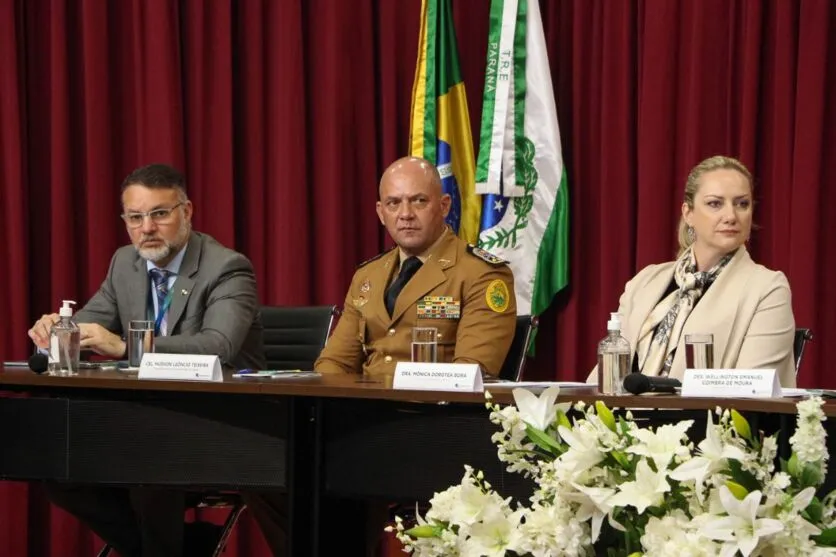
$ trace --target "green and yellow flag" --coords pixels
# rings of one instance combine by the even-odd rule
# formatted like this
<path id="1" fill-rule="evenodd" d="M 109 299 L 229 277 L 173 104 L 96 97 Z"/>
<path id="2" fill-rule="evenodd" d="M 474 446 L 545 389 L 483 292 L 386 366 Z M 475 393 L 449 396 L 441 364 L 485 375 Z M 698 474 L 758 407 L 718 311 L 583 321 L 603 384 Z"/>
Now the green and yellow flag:
<path id="1" fill-rule="evenodd" d="M 423 0 L 418 57 L 412 97 L 410 136 L 410 154 L 424 158 L 436 165 L 442 178 L 444 192 L 451 195 L 453 202 L 447 222 L 462 239 L 475 243 L 478 237 L 481 206 L 481 201 L 475 192 L 474 179 L 475 161 L 465 89 L 461 74 L 450 0 Z"/>

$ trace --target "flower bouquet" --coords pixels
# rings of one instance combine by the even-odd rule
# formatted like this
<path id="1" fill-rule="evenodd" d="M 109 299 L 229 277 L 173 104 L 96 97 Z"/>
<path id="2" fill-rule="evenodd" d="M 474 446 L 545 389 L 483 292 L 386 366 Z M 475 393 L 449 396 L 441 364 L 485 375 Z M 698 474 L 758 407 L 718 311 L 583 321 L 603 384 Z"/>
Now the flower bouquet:
<path id="1" fill-rule="evenodd" d="M 496 493 L 481 473 L 467 466 L 461 483 L 434 495 L 424 516 L 416 513 L 417 524 L 409 529 L 398 516 L 392 529 L 407 551 L 419 556 L 581 556 L 604 555 L 609 557 L 666 556 L 836 556 L 836 512 L 833 494 L 819 500 L 815 490 L 824 482 L 827 460 L 822 399 L 813 397 L 797 403 L 798 426 L 790 441 L 792 458 L 777 460 L 777 437 L 754 433 L 741 413 L 718 408 L 708 414 L 704 439 L 695 447 L 686 435 L 694 420 L 653 427 L 640 428 L 629 411 L 616 415 L 602 403 L 584 404 L 555 404 L 559 390 L 552 386 L 538 397 L 525 389 L 514 389 L 515 405 L 500 407 L 486 394 L 491 421 L 501 428 L 492 438 L 508 470 L 533 478 L 536 487 L 528 502 L 515 502 Z"/>

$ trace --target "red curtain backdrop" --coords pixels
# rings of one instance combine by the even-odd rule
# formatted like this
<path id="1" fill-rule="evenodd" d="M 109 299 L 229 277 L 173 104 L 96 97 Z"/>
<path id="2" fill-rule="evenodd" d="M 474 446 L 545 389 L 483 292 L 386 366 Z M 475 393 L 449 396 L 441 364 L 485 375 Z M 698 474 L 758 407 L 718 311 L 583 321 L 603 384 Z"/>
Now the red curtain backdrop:
<path id="1" fill-rule="evenodd" d="M 382 250 L 387 241 L 374 213 L 378 175 L 389 162 L 406 153 L 410 96 L 416 55 L 420 0 L 123 0 L 0 0 L 0 314 L 0 357 L 24 359 L 31 349 L 25 332 L 38 315 L 55 310 L 62 299 L 87 300 L 104 277 L 111 253 L 128 239 L 118 215 L 120 181 L 133 167 L 160 160 L 185 170 L 198 228 L 248 255 L 254 263 L 265 304 L 340 304 L 356 264 Z M 792 286 L 796 323 L 815 330 L 799 379 L 801 386 L 836 387 L 824 356 L 836 328 L 836 290 L 826 287 L 836 262 L 836 71 L 836 5 L 828 0 L 553 0 L 541 2 L 569 178 L 571 209 L 571 282 L 544 317 L 528 378 L 582 379 L 595 362 L 595 348 L 626 280 L 645 264 L 670 260 L 676 248 L 675 231 L 687 171 L 703 157 L 721 153 L 740 157 L 756 176 L 756 230 L 749 245 L 755 260 L 786 273 Z M 0 482 L 0 555 L 91 555 L 99 544 L 69 516 L 51 509 L 34 487 Z M 474 133 L 479 127 L 489 4 L 488 0 L 455 0 L 454 14 Z M 267 555 L 253 524 L 246 519 L 234 538 L 230 555 Z"/>

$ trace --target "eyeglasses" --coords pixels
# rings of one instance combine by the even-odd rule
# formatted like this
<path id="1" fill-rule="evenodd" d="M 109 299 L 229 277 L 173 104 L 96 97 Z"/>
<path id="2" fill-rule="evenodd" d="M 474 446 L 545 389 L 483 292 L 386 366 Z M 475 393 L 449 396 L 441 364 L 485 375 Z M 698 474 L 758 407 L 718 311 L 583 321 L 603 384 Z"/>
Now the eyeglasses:
<path id="1" fill-rule="evenodd" d="M 150 217 L 155 224 L 165 224 L 169 222 L 172 216 L 173 211 L 184 203 L 180 202 L 169 208 L 161 208 L 146 212 L 134 212 L 121 214 L 121 217 L 130 228 L 137 228 L 143 225 L 145 217 Z"/>

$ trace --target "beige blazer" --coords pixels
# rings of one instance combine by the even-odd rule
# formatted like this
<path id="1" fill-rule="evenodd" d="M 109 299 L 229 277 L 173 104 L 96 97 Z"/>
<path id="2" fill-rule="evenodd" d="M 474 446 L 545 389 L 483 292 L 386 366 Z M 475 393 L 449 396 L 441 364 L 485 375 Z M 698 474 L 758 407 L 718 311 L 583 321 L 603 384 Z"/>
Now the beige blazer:
<path id="1" fill-rule="evenodd" d="M 741 247 L 698 303 L 684 324 L 670 372 L 671 377 L 682 378 L 685 367 L 684 335 L 691 333 L 713 333 L 715 366 L 719 368 L 776 368 L 782 387 L 794 387 L 796 383 L 793 349 L 795 325 L 792 309 L 789 283 L 782 272 L 770 270 L 752 260 L 745 247 Z M 631 364 L 637 345 L 637 337 L 644 321 L 659 301 L 673 279 L 675 262 L 647 266 L 628 282 L 619 302 L 619 311 L 622 316 L 622 334 L 631 344 Z M 598 374 L 595 369 L 591 378 Z"/>

